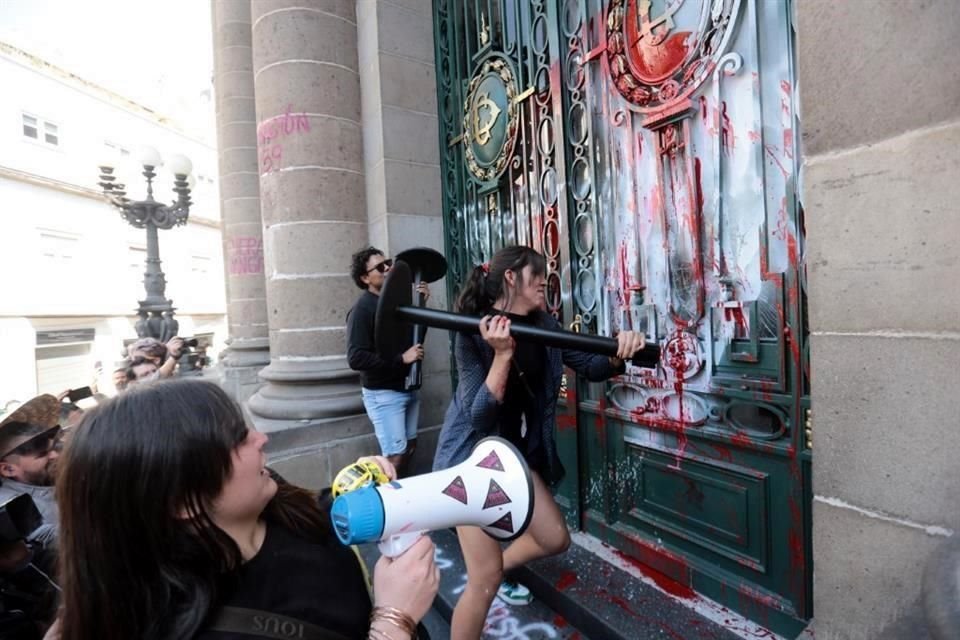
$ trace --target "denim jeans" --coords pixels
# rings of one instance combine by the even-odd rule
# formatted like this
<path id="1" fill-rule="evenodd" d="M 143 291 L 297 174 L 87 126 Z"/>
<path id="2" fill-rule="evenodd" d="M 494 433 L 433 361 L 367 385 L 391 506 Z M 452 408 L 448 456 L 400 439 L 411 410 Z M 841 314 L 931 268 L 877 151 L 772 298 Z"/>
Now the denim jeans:
<path id="1" fill-rule="evenodd" d="M 406 451 L 408 440 L 416 439 L 420 404 L 418 393 L 414 391 L 399 391 L 384 389 L 374 389 L 362 388 L 362 397 L 365 409 L 374 426 L 375 433 L 381 449 L 381 454 L 385 456 L 400 455 Z"/>

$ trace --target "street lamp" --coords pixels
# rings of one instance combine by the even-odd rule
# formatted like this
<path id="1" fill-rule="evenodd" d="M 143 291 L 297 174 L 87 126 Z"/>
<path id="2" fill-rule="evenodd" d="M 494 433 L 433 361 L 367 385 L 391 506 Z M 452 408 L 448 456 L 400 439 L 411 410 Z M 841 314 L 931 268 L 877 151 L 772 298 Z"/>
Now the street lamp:
<path id="1" fill-rule="evenodd" d="M 178 334 L 178 325 L 171 300 L 165 298 L 166 283 L 159 256 L 158 229 L 168 229 L 186 224 L 191 203 L 189 196 L 191 190 L 188 181 L 192 168 L 191 160 L 180 154 L 174 154 L 168 157 L 164 165 L 174 176 L 174 191 L 178 198 L 168 206 L 153 199 L 153 179 L 156 175 L 154 169 L 161 165 L 161 158 L 157 150 L 150 147 L 142 147 L 136 155 L 143 168 L 142 174 L 146 179 L 146 196 L 144 200 L 132 200 L 127 197 L 126 185 L 117 182 L 116 170 L 109 161 L 99 162 L 101 186 L 108 201 L 119 210 L 123 218 L 133 227 L 147 229 L 147 253 L 144 278 L 146 298 L 139 301 L 136 330 L 139 337 L 153 337 L 165 342 Z"/>

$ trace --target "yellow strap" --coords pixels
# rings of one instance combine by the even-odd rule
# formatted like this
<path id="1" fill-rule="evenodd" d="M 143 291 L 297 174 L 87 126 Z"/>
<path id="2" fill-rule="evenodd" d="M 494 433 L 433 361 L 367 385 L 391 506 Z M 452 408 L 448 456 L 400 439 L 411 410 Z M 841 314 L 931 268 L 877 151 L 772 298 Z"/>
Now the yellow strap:
<path id="1" fill-rule="evenodd" d="M 373 591 L 372 578 L 367 566 L 356 545 L 352 545 L 350 547 L 355 554 L 360 565 L 364 578 L 365 583 L 371 603 L 373 602 Z"/>

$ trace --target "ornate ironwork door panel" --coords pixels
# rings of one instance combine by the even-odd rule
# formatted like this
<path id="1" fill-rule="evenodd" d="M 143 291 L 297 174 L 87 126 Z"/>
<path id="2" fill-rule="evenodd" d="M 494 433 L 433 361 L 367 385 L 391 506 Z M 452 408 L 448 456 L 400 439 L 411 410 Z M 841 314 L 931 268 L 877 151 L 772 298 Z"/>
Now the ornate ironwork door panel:
<path id="1" fill-rule="evenodd" d="M 572 319 L 570 291 L 570 247 L 564 186 L 567 182 L 564 155 L 561 81 L 558 66 L 561 43 L 558 37 L 556 3 L 543 0 L 433 0 L 440 124 L 446 251 L 450 267 L 450 299 L 454 299 L 471 268 L 488 260 L 497 249 L 514 243 L 536 247 L 547 259 L 547 309 L 562 321 Z M 574 387 L 565 387 L 558 413 L 558 443 L 564 465 L 569 470 L 559 498 L 573 525 L 578 526 L 579 492 L 577 488 L 578 454 Z M 564 380 L 574 380 L 568 372 Z"/>
<path id="2" fill-rule="evenodd" d="M 441 133 L 445 224 L 451 288 L 454 295 L 471 268 L 488 260 L 497 249 L 514 243 L 532 246 L 548 257 L 548 309 L 559 317 L 563 311 L 563 266 L 569 262 L 562 189 L 565 180 L 559 116 L 560 98 L 555 70 L 550 66 L 558 57 L 555 31 L 550 29 L 549 2 L 506 2 L 502 0 L 435 0 L 435 21 Z"/>
<path id="3" fill-rule="evenodd" d="M 547 255 L 549 310 L 585 331 L 610 335 L 625 329 L 644 331 L 663 346 L 664 358 L 657 369 L 630 368 L 625 376 L 603 385 L 587 385 L 569 376 L 557 434 L 568 475 L 558 493 L 571 521 L 701 592 L 779 631 L 792 632 L 810 615 L 808 372 L 805 341 L 802 219 L 798 196 L 791 3 L 749 0 L 434 0 L 445 219 L 452 296 L 468 272 L 503 244 L 528 243 Z"/>

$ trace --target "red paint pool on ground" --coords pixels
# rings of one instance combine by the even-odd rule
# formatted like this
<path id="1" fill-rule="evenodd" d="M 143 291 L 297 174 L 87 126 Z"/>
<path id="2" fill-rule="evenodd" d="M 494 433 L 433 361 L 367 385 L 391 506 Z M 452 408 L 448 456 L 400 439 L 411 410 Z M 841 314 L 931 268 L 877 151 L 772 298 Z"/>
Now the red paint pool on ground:
<path id="1" fill-rule="evenodd" d="M 654 581 L 658 587 L 670 595 L 678 598 L 689 599 L 696 597 L 696 592 L 691 588 L 678 582 L 643 563 L 615 549 L 614 553 L 639 571 L 644 575 Z"/>

